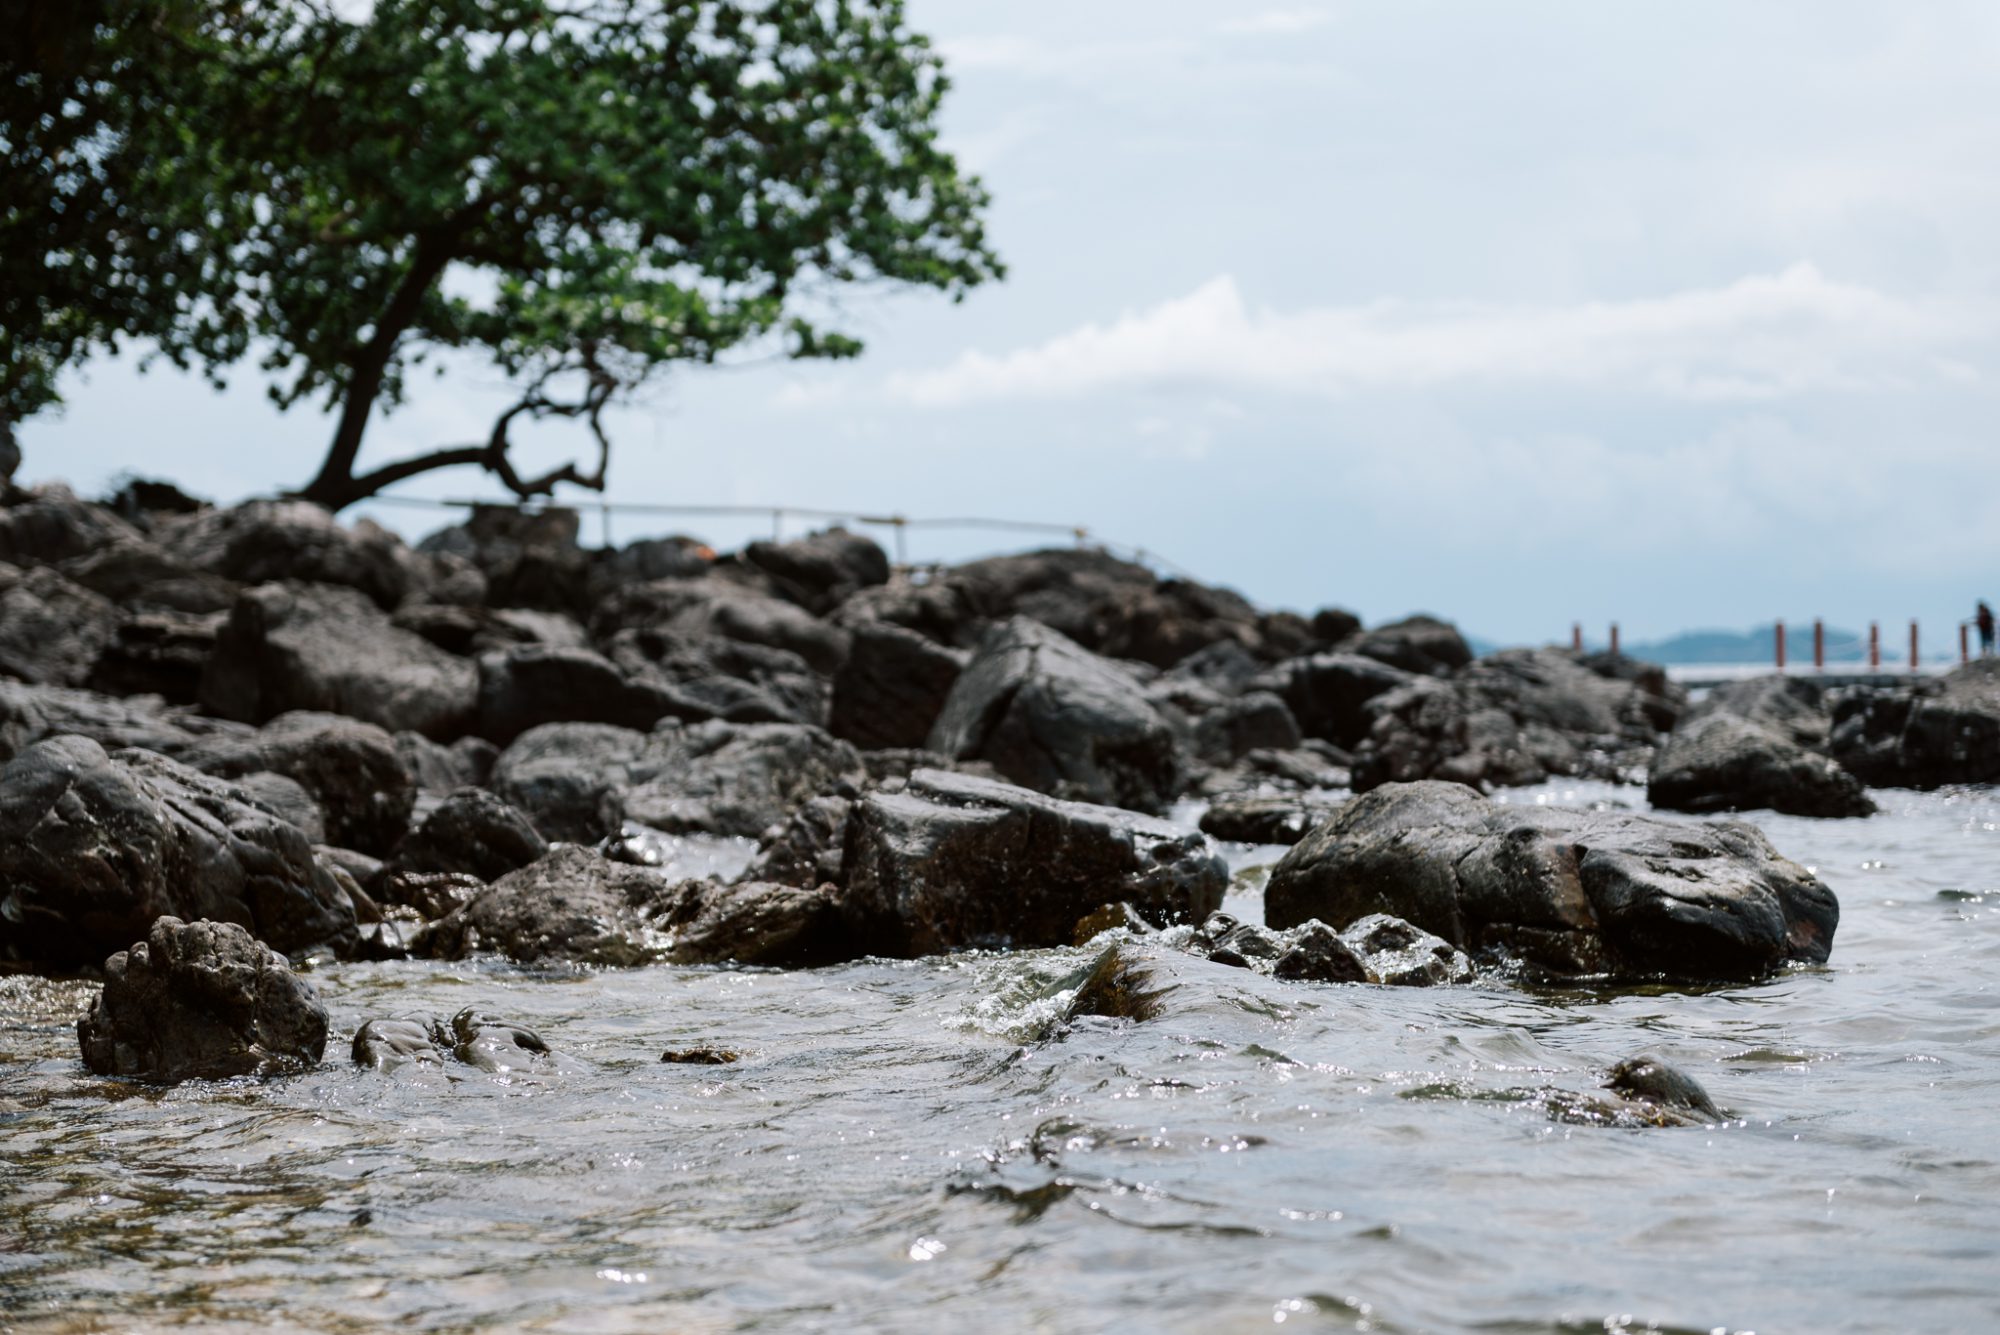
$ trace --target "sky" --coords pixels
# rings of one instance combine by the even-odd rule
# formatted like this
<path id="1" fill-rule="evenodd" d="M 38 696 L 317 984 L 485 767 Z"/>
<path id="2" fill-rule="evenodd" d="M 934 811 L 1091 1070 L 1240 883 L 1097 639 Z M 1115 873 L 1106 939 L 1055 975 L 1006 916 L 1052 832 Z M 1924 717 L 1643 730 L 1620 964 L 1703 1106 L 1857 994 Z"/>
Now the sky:
<path id="1" fill-rule="evenodd" d="M 1987 3 L 1687 0 L 1677 4 L 1366 0 L 1217 5 L 1207 0 L 908 0 L 910 22 L 939 44 L 952 76 L 945 139 L 993 193 L 990 232 L 1010 275 L 955 305 L 930 292 L 859 291 L 843 303 L 869 351 L 854 363 L 685 369 L 614 418 L 613 501 L 790 506 L 1071 523 L 1273 607 L 1344 606 L 1375 622 L 1427 610 L 1497 643 L 1540 643 L 1620 623 L 1628 643 L 1691 628 L 1879 620 L 1899 645 L 1913 616 L 1940 649 L 1978 599 L 2000 591 L 2000 8 Z M 247 366 L 220 395 L 199 380 L 118 358 L 69 378 L 65 414 L 23 427 L 24 473 L 98 490 L 119 472 L 166 476 L 222 501 L 281 489 L 311 476 L 332 424 L 309 405 L 280 416 Z M 374 428 L 364 462 L 484 437 L 507 392 L 492 370 L 463 361 Z M 620 517 L 614 540 L 679 529 L 729 545 L 773 531 L 773 521 Z M 908 535 L 911 559 L 952 559 L 1022 544 L 1019 534 L 925 530 Z M 406 482 L 404 496 L 497 496 L 476 472 Z M 573 426 L 542 427 L 526 457 L 556 461 L 584 448 Z M 415 536 L 450 518 L 418 509 L 357 508 Z"/>

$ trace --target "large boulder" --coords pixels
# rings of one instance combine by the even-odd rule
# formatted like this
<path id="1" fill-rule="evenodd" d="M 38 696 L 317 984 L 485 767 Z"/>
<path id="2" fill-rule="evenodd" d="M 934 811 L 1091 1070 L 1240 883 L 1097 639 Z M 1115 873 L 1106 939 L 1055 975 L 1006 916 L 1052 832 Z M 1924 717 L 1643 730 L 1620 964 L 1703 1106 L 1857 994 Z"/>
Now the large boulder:
<path id="1" fill-rule="evenodd" d="M 68 736 L 34 744 L 0 770 L 0 957 L 56 965 L 95 964 L 145 933 L 160 916 L 238 923 L 277 949 L 289 951 L 324 945 L 343 951 L 354 943 L 355 907 L 333 872 L 316 858 L 308 835 L 252 801 L 243 790 L 153 753 L 129 749 L 112 755 L 87 738 Z"/>
<path id="2" fill-rule="evenodd" d="M 141 536 L 133 527 L 103 507 L 80 500 L 68 487 L 56 483 L 10 492 L 0 489 L 6 503 L 0 505 L 0 560 L 18 565 L 50 564 L 80 557 L 115 543 L 141 541 Z"/>
<path id="3" fill-rule="evenodd" d="M 1373 719 L 1367 708 L 1369 701 L 1410 683 L 1413 673 L 1371 657 L 1349 652 L 1329 652 L 1290 660 L 1273 667 L 1257 684 L 1277 693 L 1290 709 L 1302 733 L 1351 750 L 1368 735 Z"/>
<path id="4" fill-rule="evenodd" d="M 419 946 L 434 957 L 459 958 L 480 951 L 496 951 L 524 964 L 561 963 L 627 967 L 656 962 L 702 963 L 734 960 L 740 963 L 791 966 L 833 962 L 855 957 L 836 900 L 822 889 L 677 880 L 654 868 L 612 861 L 572 844 L 506 876 L 458 910 L 426 929 Z"/>
<path id="5" fill-rule="evenodd" d="M 1531 784 L 1555 774 L 1596 773 L 1611 777 L 1648 760 L 1662 723 L 1672 723 L 1673 700 L 1656 694 L 1648 683 L 1604 676 L 1589 669 L 1572 652 L 1550 649 L 1512 649 L 1492 654 L 1446 679 L 1419 676 L 1366 702 L 1370 731 L 1356 751 L 1354 785 L 1359 792 L 1385 783 L 1440 778 L 1485 787 Z"/>
<path id="6" fill-rule="evenodd" d="M 34 684 L 78 686 L 87 682 L 98 659 L 114 638 L 121 615 L 107 599 L 65 578 L 54 569 L 43 567 L 23 571 L 0 565 L 0 672 Z"/>
<path id="7" fill-rule="evenodd" d="M 1896 689 L 1859 689 L 1842 693 L 1834 705 L 1828 748 L 1836 761 L 1870 786 L 1922 788 L 2000 782 L 2000 659 L 1982 658 L 1955 669 L 1940 680 Z"/>
<path id="8" fill-rule="evenodd" d="M 552 724 L 528 731 L 501 755 L 492 780 L 495 791 L 521 809 L 547 837 L 589 842 L 611 835 L 628 819 L 673 834 L 706 834 L 755 837 L 810 797 L 864 784 L 867 774 L 854 748 L 818 729 L 796 724 L 736 724 L 714 721 L 686 726 L 668 719 L 650 735 L 606 725 Z"/>
<path id="9" fill-rule="evenodd" d="M 1732 715 L 1780 734 L 1798 747 L 1821 752 L 1826 750 L 1831 723 L 1830 703 L 1824 685 L 1810 678 L 1794 675 L 1772 674 L 1714 686 L 1703 699 L 1684 708 L 1677 726 L 1684 728 L 1702 718 L 1720 714 Z"/>
<path id="10" fill-rule="evenodd" d="M 1098 908 L 1123 901 L 1154 922 L 1199 921 L 1219 906 L 1229 876 L 1224 861 L 1203 836 L 1116 808 L 1055 800 L 1011 785 L 943 771 L 920 770 L 898 791 L 889 785 L 865 795 L 851 813 L 843 862 L 848 907 L 875 953 L 917 955 L 977 946 L 1048 946 L 1066 944 L 1077 921 Z"/>
<path id="11" fill-rule="evenodd" d="M 238 599 L 202 679 L 203 707 L 222 717 L 260 723 L 288 710 L 314 710 L 348 715 L 393 731 L 407 729 L 446 739 L 464 732 L 474 719 L 480 693 L 477 667 L 396 626 L 362 592 L 329 584 L 261 584 Z"/>
<path id="12" fill-rule="evenodd" d="M 157 539 L 168 552 L 191 567 L 244 585 L 289 580 L 336 585 L 359 591 L 382 608 L 394 609 L 420 583 L 411 554 L 396 535 L 365 519 L 350 530 L 319 505 L 297 500 L 254 500 L 235 507 L 204 509 L 158 526 Z"/>
<path id="13" fill-rule="evenodd" d="M 488 604 L 495 607 L 522 607 L 575 614 L 588 607 L 592 557 L 579 546 L 580 518 L 574 509 L 553 506 L 527 512 L 511 506 L 475 506 L 465 522 L 430 535 L 418 543 L 417 551 L 430 555 L 455 557 L 468 562 L 485 577 Z"/>
<path id="14" fill-rule="evenodd" d="M 1371 913 L 1393 914 L 1466 950 L 1497 953 L 1561 972 L 1710 979 L 1756 978 L 1792 962 L 1824 963 L 1839 919 L 1835 895 L 1806 869 L 1779 856 L 1761 832 L 1737 821 L 1693 825 L 1636 815 L 1495 804 L 1459 783 L 1390 784 L 1355 800 L 1288 852 L 1272 871 L 1265 893 L 1267 923 L 1281 929 L 1315 917 L 1340 930 Z"/>
<path id="15" fill-rule="evenodd" d="M 1447 675 L 1472 663 L 1473 655 L 1467 642 L 1452 624 L 1427 615 L 1420 614 L 1362 632 L 1342 646 L 1349 652 L 1372 658 L 1413 673 L 1435 675 Z"/>
<path id="16" fill-rule="evenodd" d="M 1177 790 L 1182 768 L 1175 732 L 1133 676 L 1032 619 L 1016 617 L 994 626 L 953 688 L 929 738 L 928 748 L 958 759 L 986 760 L 1016 783 L 1056 796 L 1147 811 L 1161 811 Z"/>
<path id="17" fill-rule="evenodd" d="M 452 792 L 406 837 L 389 865 L 391 870 L 422 874 L 463 873 L 488 883 L 538 860 L 548 852 L 548 844 L 525 815 L 492 792 L 468 786 Z"/>
<path id="18" fill-rule="evenodd" d="M 1678 728 L 1656 756 L 1648 780 L 1648 799 L 1655 807 L 1704 814 L 1765 808 L 1792 815 L 1828 817 L 1865 817 L 1877 810 L 1857 779 L 1826 756 L 1810 751 L 1775 730 L 1727 713 L 1710 713 Z"/>
<path id="19" fill-rule="evenodd" d="M 825 726 L 829 716 L 830 683 L 801 657 L 788 649 L 710 634 L 688 634 L 662 629 L 627 629 L 616 632 L 605 645 L 607 655 L 632 685 L 658 696 L 662 715 L 692 722 L 715 718 L 736 723 L 785 722 Z"/>
<path id="20" fill-rule="evenodd" d="M 914 631 L 889 623 L 868 623 L 854 630 L 849 654 L 833 680 L 828 727 L 833 734 L 868 750 L 923 747 L 967 661 L 966 653 L 939 644 Z"/>
<path id="21" fill-rule="evenodd" d="M 171 703 L 192 705 L 198 702 L 201 679 L 226 616 L 219 614 L 195 614 L 169 610 L 129 612 L 118 621 L 111 637 L 97 657 L 85 683 L 92 689 L 119 696 L 154 694 Z"/>
<path id="22" fill-rule="evenodd" d="M 203 772 L 230 779 L 263 770 L 295 780 L 317 802 L 325 817 L 328 842 L 375 856 L 386 856 L 407 831 L 417 790 L 395 738 L 378 726 L 333 714 L 297 710 L 280 715 L 254 732 L 211 735 L 174 748 L 170 754 Z"/>
<path id="23" fill-rule="evenodd" d="M 92 691 L 32 685 L 0 679 L 0 763 L 35 743 L 65 733 L 88 737 L 108 749 L 138 747 L 175 756 L 206 738 L 250 735 L 254 730 L 233 721 L 211 719 L 169 706 L 157 698 L 120 699 Z"/>
<path id="24" fill-rule="evenodd" d="M 729 577 L 661 580 L 616 591 L 599 604 L 591 622 L 592 633 L 605 642 L 624 630 L 645 630 L 682 640 L 701 640 L 714 637 L 784 650 L 797 655 L 819 674 L 832 675 L 844 660 L 849 646 L 849 632 L 752 584 Z"/>
<path id="25" fill-rule="evenodd" d="M 662 717 L 677 713 L 676 702 L 662 686 L 629 675 L 606 658 L 586 648 L 531 644 L 486 654 L 479 659 L 480 687 L 477 734 L 503 747 L 531 728 L 552 722 L 596 722 L 645 731 Z"/>
<path id="26" fill-rule="evenodd" d="M 161 1083 L 249 1075 L 266 1076 L 309 1071 L 321 1061 L 329 1019 L 311 983 L 293 972 L 284 958 L 231 922 L 183 921 L 169 915 L 153 922 L 145 939 L 106 959 L 104 988 L 77 1027 L 83 1062 L 94 1072 Z"/>
<path id="27" fill-rule="evenodd" d="M 751 542 L 744 550 L 742 559 L 767 575 L 780 595 L 819 616 L 827 614 L 861 589 L 887 583 L 891 572 L 889 560 L 879 545 L 867 538 L 837 527 L 790 542 Z"/>
<path id="28" fill-rule="evenodd" d="M 166 610 L 198 615 L 225 612 L 232 605 L 239 587 L 234 581 L 194 565 L 155 542 L 133 538 L 114 542 L 63 562 L 60 568 L 68 578 L 128 608 Z"/>

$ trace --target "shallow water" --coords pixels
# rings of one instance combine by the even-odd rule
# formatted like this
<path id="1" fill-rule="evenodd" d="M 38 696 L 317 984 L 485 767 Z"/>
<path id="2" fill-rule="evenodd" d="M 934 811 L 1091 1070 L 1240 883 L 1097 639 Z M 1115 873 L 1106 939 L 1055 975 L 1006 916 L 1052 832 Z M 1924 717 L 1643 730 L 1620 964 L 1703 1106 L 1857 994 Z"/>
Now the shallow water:
<path id="1" fill-rule="evenodd" d="M 1885 813 L 1861 822 L 1758 817 L 1782 852 L 1817 868 L 1843 902 L 1832 962 L 1757 987 L 1534 992 L 1508 983 L 1432 990 L 1281 984 L 1199 960 L 1174 967 L 1165 1017 L 1142 1024 L 1095 1019 L 1040 1037 L 1089 949 L 875 963 L 791 974 L 693 969 L 545 975 L 501 965 L 339 965 L 315 973 L 336 1028 L 325 1065 L 308 1077 L 150 1089 L 90 1077 L 78 1064 L 72 1024 L 88 986 L 0 979 L 0 1327 L 65 1330 L 194 1328 L 635 1330 L 1322 1330 L 1530 1332 L 1983 1331 L 2000 1323 L 2000 799 L 1982 791 L 1878 794 Z M 535 1027 L 564 1056 L 549 1071 L 361 1073 L 345 1063 L 347 1038 L 370 1014 L 448 1014 L 467 1004 Z M 1592 1090 L 1611 1063 L 1647 1050 L 1694 1073 L 1731 1117 L 1720 1127 L 1635 1129 L 1558 1123 L 1522 1090 Z M 1561 782 L 1507 800 L 1644 805 L 1640 790 Z M 733 1066 L 660 1064 L 663 1048 L 737 1049 Z M 1230 907 L 1258 919 L 1253 871 Z M 1279 851 L 1236 849 L 1236 865 L 1251 868 Z"/>

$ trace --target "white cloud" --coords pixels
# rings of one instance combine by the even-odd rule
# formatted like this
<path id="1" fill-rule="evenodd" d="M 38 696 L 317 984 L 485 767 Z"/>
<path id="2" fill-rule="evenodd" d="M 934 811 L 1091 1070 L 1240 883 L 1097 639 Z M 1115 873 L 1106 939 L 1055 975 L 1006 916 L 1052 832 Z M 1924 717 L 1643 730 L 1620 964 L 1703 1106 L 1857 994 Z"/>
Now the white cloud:
<path id="1" fill-rule="evenodd" d="M 1938 301 L 1905 299 L 1830 279 L 1803 262 L 1777 273 L 1660 297 L 1554 306 L 1517 306 L 1389 301 L 1284 312 L 1250 307 L 1231 276 L 1216 277 L 1187 295 L 1007 353 L 968 352 L 946 367 L 891 376 L 890 394 L 921 405 L 1074 396 L 1119 388 L 1223 388 L 1340 396 L 1367 389 L 1548 385 L 1639 391 L 1690 400 L 1767 400 L 1813 391 L 1891 387 L 1966 376 L 1968 343 L 1992 332 L 1996 322 L 1990 309 Z"/>
<path id="2" fill-rule="evenodd" d="M 1263 11 L 1246 17 L 1223 22 L 1217 30 L 1229 35 L 1252 36 L 1276 36 L 1300 34 L 1323 26 L 1331 20 L 1325 11 L 1305 8 L 1288 8 Z"/>

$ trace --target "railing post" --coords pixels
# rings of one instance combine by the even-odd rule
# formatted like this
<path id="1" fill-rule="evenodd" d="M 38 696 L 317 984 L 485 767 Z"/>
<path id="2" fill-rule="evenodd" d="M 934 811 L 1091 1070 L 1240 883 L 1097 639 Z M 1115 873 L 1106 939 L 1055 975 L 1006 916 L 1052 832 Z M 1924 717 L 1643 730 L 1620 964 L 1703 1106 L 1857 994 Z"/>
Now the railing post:
<path id="1" fill-rule="evenodd" d="M 1920 666 L 1919 649 L 1919 624 L 1917 619 L 1913 618 L 1910 623 L 1909 641 L 1910 663 L 1910 671 L 1914 673 L 1918 672 Z"/>
<path id="2" fill-rule="evenodd" d="M 1776 669 L 1779 673 L 1783 673 L 1786 667 L 1786 655 L 1787 651 L 1784 619 L 1778 619 L 1775 623 L 1775 659 Z"/>
<path id="3" fill-rule="evenodd" d="M 1814 670 L 1823 672 L 1825 663 L 1824 650 L 1824 628 L 1823 619 L 1815 617 L 1814 626 Z"/>
<path id="4" fill-rule="evenodd" d="M 1583 630 L 1580 622 L 1573 623 L 1572 632 L 1572 651 L 1580 655 L 1584 652 L 1583 637 Z"/>
<path id="5" fill-rule="evenodd" d="M 1962 664 L 1969 662 L 1970 657 L 1969 650 L 1969 627 L 1962 621 L 1959 626 L 1959 641 Z"/>
<path id="6" fill-rule="evenodd" d="M 1618 658 L 1620 650 L 1620 637 L 1618 623 L 1612 622 L 1609 629 L 1609 644 L 1610 656 L 1614 661 Z"/>
<path id="7" fill-rule="evenodd" d="M 1871 671 L 1879 671 L 1880 663 L 1879 623 L 1871 621 L 1869 629 L 1869 644 L 1868 663 Z"/>

